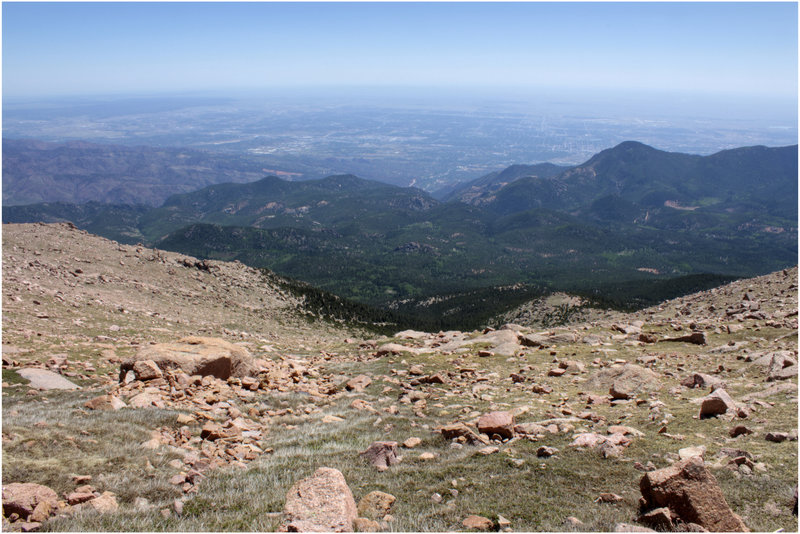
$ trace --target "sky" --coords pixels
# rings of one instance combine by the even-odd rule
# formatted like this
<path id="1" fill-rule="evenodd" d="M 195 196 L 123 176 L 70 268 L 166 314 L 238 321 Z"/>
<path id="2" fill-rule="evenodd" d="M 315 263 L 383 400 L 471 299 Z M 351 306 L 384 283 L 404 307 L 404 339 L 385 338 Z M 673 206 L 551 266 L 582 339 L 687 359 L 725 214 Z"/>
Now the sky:
<path id="1" fill-rule="evenodd" d="M 798 69 L 798 3 L 710 3 L 459 3 L 224 3 L 94 3 L 2 2 L 2 80 L 4 97 L 337 86 L 483 87 L 493 89 L 542 87 L 553 88 L 683 92 L 797 99 Z"/>

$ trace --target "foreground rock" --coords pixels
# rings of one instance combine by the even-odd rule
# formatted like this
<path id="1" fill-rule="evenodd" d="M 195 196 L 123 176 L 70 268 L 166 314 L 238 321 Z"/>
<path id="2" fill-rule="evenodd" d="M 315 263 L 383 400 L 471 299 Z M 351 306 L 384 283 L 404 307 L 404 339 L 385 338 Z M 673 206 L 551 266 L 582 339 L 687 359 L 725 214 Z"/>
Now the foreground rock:
<path id="1" fill-rule="evenodd" d="M 479 419 L 477 425 L 479 431 L 490 436 L 495 434 L 507 439 L 513 438 L 514 434 L 515 419 L 514 415 L 506 411 L 496 411 L 482 415 Z"/>
<path id="2" fill-rule="evenodd" d="M 2 487 L 3 510 L 3 516 L 22 521 L 39 523 L 45 520 L 58 509 L 58 496 L 53 490 L 46 486 L 32 483 L 11 483 Z"/>
<path id="3" fill-rule="evenodd" d="M 713 532 L 745 532 L 749 531 L 739 516 L 731 511 L 714 477 L 706 467 L 700 457 L 692 456 L 669 467 L 646 473 L 640 481 L 642 515 L 641 520 L 652 524 L 652 515 L 647 515 L 659 508 L 667 508 L 670 514 L 684 523 L 693 523 Z"/>
<path id="4" fill-rule="evenodd" d="M 154 365 L 162 371 L 173 370 L 180 371 L 189 375 L 212 376 L 225 380 L 232 376 L 241 378 L 254 375 L 257 369 L 249 352 L 244 348 L 218 338 L 190 336 L 181 339 L 174 343 L 161 343 L 144 347 L 132 358 L 121 363 L 120 381 L 123 380 L 128 371 L 133 371 L 137 379 L 146 380 L 155 377 Z M 137 372 L 147 375 L 141 377 Z"/>
<path id="5" fill-rule="evenodd" d="M 284 510 L 284 522 L 279 530 L 285 532 L 353 532 L 353 523 L 357 516 L 357 508 L 352 494 L 341 472 L 335 469 L 322 467 L 316 470 L 313 476 L 299 481 L 293 485 L 287 494 Z"/>

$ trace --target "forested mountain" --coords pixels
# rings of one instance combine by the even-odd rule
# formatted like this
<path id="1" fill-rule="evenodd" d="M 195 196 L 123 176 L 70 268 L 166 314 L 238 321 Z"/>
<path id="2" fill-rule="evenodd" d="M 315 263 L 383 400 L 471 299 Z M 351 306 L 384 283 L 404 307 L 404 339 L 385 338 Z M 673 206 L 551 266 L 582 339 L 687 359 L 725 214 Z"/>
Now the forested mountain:
<path id="1" fill-rule="evenodd" d="M 449 187 L 434 193 L 434 197 L 447 201 L 456 200 L 462 202 L 479 205 L 490 200 L 492 194 L 506 185 L 523 177 L 548 178 L 555 176 L 569 168 L 549 163 L 541 163 L 533 165 L 516 164 L 500 171 L 494 172 L 468 182 Z"/>
<path id="2" fill-rule="evenodd" d="M 530 175 L 533 169 L 554 171 L 553 167 L 515 166 L 475 186 L 488 188 L 467 202 L 441 202 L 420 189 L 399 187 L 346 175 L 293 183 L 271 175 L 251 183 L 212 185 L 196 191 L 172 196 L 158 208 L 92 204 L 78 206 L 51 204 L 3 207 L 4 222 L 19 222 L 71 220 L 78 226 L 123 242 L 148 244 L 201 257 L 237 260 L 296 278 L 359 301 L 382 306 L 402 299 L 418 299 L 502 285 L 517 284 L 590 293 L 602 288 L 608 298 L 617 286 L 619 295 L 641 295 L 622 282 L 642 283 L 704 273 L 735 277 L 761 274 L 797 263 L 797 146 L 778 148 L 753 147 L 731 150 L 705 157 L 664 152 L 629 141 L 596 155 L 584 164 L 547 177 Z"/>

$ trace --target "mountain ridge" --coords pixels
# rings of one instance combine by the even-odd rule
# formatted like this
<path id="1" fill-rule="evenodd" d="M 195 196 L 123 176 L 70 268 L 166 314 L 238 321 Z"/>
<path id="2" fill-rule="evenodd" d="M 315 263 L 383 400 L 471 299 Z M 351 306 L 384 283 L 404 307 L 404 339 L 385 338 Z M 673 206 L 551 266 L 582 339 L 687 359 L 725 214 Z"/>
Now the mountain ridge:
<path id="1" fill-rule="evenodd" d="M 103 221 L 110 221 L 108 236 L 149 244 L 213 258 L 236 259 L 258 267 L 266 267 L 360 301 L 381 306 L 398 299 L 424 297 L 438 291 L 452 292 L 518 283 L 542 284 L 558 288 L 582 289 L 621 279 L 631 281 L 706 273 L 739 277 L 759 274 L 789 265 L 797 259 L 797 145 L 775 149 L 751 147 L 709 157 L 670 153 L 630 141 L 602 152 L 582 164 L 549 178 L 523 176 L 499 188 L 487 203 L 440 202 L 422 190 L 397 187 L 344 174 L 311 181 L 289 181 L 273 176 L 245 184 L 220 184 L 171 197 L 160 207 L 147 210 L 93 205 L 89 208 L 50 206 L 3 207 L 4 222 L 57 221 L 74 215 L 81 226 L 102 229 Z M 746 184 L 763 175 L 757 186 L 722 192 L 720 184 Z M 781 205 L 769 211 L 764 202 L 779 196 Z M 513 167 L 507 172 L 526 174 L 528 167 Z"/>

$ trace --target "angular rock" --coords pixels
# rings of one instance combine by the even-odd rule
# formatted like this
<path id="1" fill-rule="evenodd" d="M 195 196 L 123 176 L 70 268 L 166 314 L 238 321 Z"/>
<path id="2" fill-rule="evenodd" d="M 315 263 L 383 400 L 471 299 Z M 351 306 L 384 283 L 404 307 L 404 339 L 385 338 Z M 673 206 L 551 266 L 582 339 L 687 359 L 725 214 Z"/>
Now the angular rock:
<path id="1" fill-rule="evenodd" d="M 468 515 L 462 522 L 463 526 L 468 529 L 484 531 L 492 530 L 494 526 L 492 520 L 482 516 L 472 515 Z"/>
<path id="2" fill-rule="evenodd" d="M 357 509 L 359 516 L 371 519 L 380 519 L 391 512 L 391 509 L 396 500 L 396 496 L 380 491 L 372 491 L 361 499 L 358 504 Z"/>
<path id="3" fill-rule="evenodd" d="M 730 429 L 729 434 L 731 438 L 735 438 L 741 435 L 753 434 L 753 431 L 743 425 L 738 425 Z"/>
<path id="4" fill-rule="evenodd" d="M 118 410 L 127 406 L 125 402 L 115 396 L 109 395 L 101 395 L 85 402 L 84 407 L 93 410 Z"/>
<path id="5" fill-rule="evenodd" d="M 114 495 L 110 492 L 104 492 L 102 495 L 91 500 L 87 504 L 96 511 L 101 514 L 117 512 L 118 504 Z"/>
<path id="6" fill-rule="evenodd" d="M 725 382 L 721 379 L 712 375 L 701 373 L 695 373 L 682 380 L 680 385 L 690 388 L 703 388 L 708 387 L 713 390 L 726 387 Z"/>
<path id="7" fill-rule="evenodd" d="M 362 391 L 371 384 L 372 380 L 369 376 L 361 374 L 349 380 L 346 384 L 346 389 L 349 391 L 353 391 L 360 392 Z"/>
<path id="8" fill-rule="evenodd" d="M 90 492 L 76 492 L 71 493 L 67 495 L 67 503 L 72 506 L 91 500 L 95 498 L 94 494 Z"/>
<path id="9" fill-rule="evenodd" d="M 574 436 L 573 442 L 567 445 L 571 447 L 581 447 L 594 448 L 607 441 L 607 438 L 597 433 L 581 433 Z"/>
<path id="10" fill-rule="evenodd" d="M 36 515 L 42 515 L 44 509 L 51 511 L 56 511 L 58 504 L 58 495 L 49 487 L 33 483 L 12 483 L 2 486 L 3 514 L 7 517 L 13 514 L 18 514 L 20 518 L 27 519 L 37 510 L 40 512 Z"/>
<path id="11" fill-rule="evenodd" d="M 397 456 L 397 442 L 393 441 L 375 441 L 364 451 L 358 454 L 366 459 L 375 467 L 379 470 L 384 470 L 400 461 Z"/>
<path id="12" fill-rule="evenodd" d="M 666 507 L 684 523 L 695 523 L 711 531 L 743 532 L 748 530 L 739 516 L 731 511 L 714 477 L 705 466 L 701 458 L 694 456 L 662 469 L 646 473 L 640 481 L 640 488 L 642 495 L 642 509 L 644 513 L 657 508 Z"/>
<path id="13" fill-rule="evenodd" d="M 679 459 L 684 460 L 694 456 L 700 457 L 703 460 L 706 452 L 706 447 L 701 445 L 702 446 L 696 446 L 683 448 L 678 451 Z"/>
<path id="14" fill-rule="evenodd" d="M 725 390 L 720 388 L 714 391 L 702 400 L 700 411 L 700 419 L 712 417 L 724 414 L 728 412 L 735 413 L 738 407 L 736 403 Z"/>
<path id="15" fill-rule="evenodd" d="M 156 363 L 152 360 L 140 360 L 133 363 L 132 370 L 136 378 L 141 381 L 147 381 L 163 377 L 163 373 Z"/>
<path id="16" fill-rule="evenodd" d="M 188 375 L 212 376 L 225 380 L 232 376 L 238 377 L 253 376 L 257 370 L 252 357 L 248 351 L 242 347 L 217 338 L 190 336 L 181 339 L 174 343 L 163 343 L 146 346 L 139 351 L 133 358 L 122 362 L 120 370 L 120 381 L 123 381 L 126 373 L 134 368 L 135 362 L 149 360 L 154 362 L 162 372 L 171 370 L 184 372 Z"/>
<path id="17" fill-rule="evenodd" d="M 511 412 L 505 411 L 495 411 L 483 415 L 478 419 L 477 427 L 480 432 L 490 436 L 496 434 L 508 439 L 512 438 L 514 434 L 515 417 Z"/>
<path id="18" fill-rule="evenodd" d="M 707 341 L 705 332 L 693 332 L 687 335 L 671 338 L 664 338 L 659 341 L 666 342 L 684 342 L 699 345 L 706 345 Z"/>
<path id="19" fill-rule="evenodd" d="M 232 437 L 241 434 L 241 429 L 235 426 L 231 426 L 227 428 L 224 427 L 218 423 L 210 421 L 203 425 L 200 436 L 203 439 L 211 441 Z"/>
<path id="20" fill-rule="evenodd" d="M 765 440 L 771 442 L 780 443 L 787 440 L 789 437 L 788 433 L 782 432 L 768 432 L 765 436 Z"/>
<path id="21" fill-rule="evenodd" d="M 357 516 L 357 508 L 351 492 L 342 473 L 336 469 L 323 467 L 316 470 L 313 476 L 296 482 L 287 494 L 284 510 L 284 520 L 280 530 L 292 532 L 353 532 L 353 523 Z"/>
<path id="22" fill-rule="evenodd" d="M 542 457 L 546 458 L 552 456 L 558 452 L 557 448 L 546 446 L 541 446 L 537 451 L 537 457 Z"/>
<path id="23" fill-rule="evenodd" d="M 489 444 L 489 440 L 482 436 L 477 434 L 463 423 L 458 422 L 442 426 L 441 431 L 444 438 L 449 440 L 455 438 L 464 437 L 469 444 L 474 445 L 480 443 L 485 445 Z"/>

